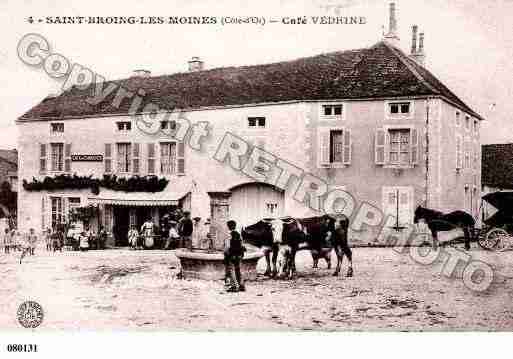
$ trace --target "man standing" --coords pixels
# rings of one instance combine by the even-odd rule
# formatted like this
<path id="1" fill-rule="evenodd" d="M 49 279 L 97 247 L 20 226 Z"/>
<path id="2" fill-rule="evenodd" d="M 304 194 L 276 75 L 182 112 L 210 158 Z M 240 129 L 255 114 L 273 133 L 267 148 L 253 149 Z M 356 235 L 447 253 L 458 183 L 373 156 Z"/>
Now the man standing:
<path id="1" fill-rule="evenodd" d="M 227 273 L 229 269 L 230 277 L 231 281 L 230 286 L 227 291 L 232 292 L 245 291 L 245 286 L 244 286 L 240 270 L 240 263 L 243 257 L 244 253 L 244 248 L 242 244 L 242 240 L 240 234 L 236 230 L 236 222 L 232 220 L 227 222 L 227 226 L 230 231 L 230 238 L 229 247 L 226 252 L 227 257 L 225 257 L 225 265 L 228 265 Z"/>
<path id="2" fill-rule="evenodd" d="M 107 233 L 104 227 L 102 226 L 100 226 L 100 230 L 98 234 L 99 241 L 99 245 L 100 249 L 105 249 L 105 246 L 107 238 Z"/>
<path id="3" fill-rule="evenodd" d="M 184 217 L 180 222 L 180 226 L 179 228 L 182 240 L 182 247 L 186 247 L 187 248 L 192 249 L 192 239 L 193 227 L 193 223 L 190 217 L 191 216 L 190 212 L 186 211 L 184 213 Z"/>

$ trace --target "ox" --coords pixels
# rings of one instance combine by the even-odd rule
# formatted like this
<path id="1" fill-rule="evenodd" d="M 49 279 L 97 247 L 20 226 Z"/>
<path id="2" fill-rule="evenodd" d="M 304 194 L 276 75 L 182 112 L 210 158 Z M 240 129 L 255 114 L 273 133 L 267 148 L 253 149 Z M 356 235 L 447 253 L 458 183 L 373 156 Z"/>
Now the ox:
<path id="1" fill-rule="evenodd" d="M 337 264 L 334 275 L 339 275 L 344 255 L 348 257 L 349 263 L 348 276 L 352 276 L 352 253 L 347 241 L 347 230 L 349 222 L 347 217 L 342 217 L 341 225 L 335 226 L 335 219 L 329 216 L 298 219 L 289 217 L 278 219 L 264 219 L 245 228 L 242 232 L 242 237 L 247 243 L 261 248 L 264 253 L 267 265 L 265 275 L 275 276 L 276 274 L 285 275 L 292 278 L 296 270 L 295 257 L 298 250 L 309 249 L 312 255 L 314 269 L 318 267 L 318 260 L 322 258 L 326 260 L 329 270 L 331 266 L 331 250 L 334 249 L 337 256 Z M 277 270 L 277 260 L 279 256 L 279 265 Z"/>

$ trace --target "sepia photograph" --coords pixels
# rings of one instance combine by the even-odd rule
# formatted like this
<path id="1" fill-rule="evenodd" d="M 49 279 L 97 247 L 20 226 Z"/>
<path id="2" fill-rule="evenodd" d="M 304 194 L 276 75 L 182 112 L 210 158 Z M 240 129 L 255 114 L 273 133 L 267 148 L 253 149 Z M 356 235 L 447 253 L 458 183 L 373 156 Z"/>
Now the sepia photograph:
<path id="1" fill-rule="evenodd" d="M 249 342 L 270 340 L 258 335 L 272 332 L 302 342 L 321 332 L 348 342 L 354 332 L 404 338 L 399 332 L 410 332 L 421 342 L 436 333 L 512 332 L 513 321 L 513 0 L 282 0 L 274 2 L 174 0 L 162 2 L 0 0 L 0 98 L 0 325 L 2 354 L 56 352 L 45 340 L 76 333 L 72 340 L 86 351 L 102 349 L 88 334 L 135 343 L 148 332 L 163 335 L 157 355 L 163 355 L 173 333 L 225 333 L 213 342 L 228 346 L 241 334 Z"/>

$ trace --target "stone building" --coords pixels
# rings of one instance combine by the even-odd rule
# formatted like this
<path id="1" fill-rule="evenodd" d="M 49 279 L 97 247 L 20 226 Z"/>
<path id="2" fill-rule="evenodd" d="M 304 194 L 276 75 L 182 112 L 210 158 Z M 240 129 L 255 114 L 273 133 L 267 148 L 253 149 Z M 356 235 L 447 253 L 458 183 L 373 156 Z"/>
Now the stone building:
<path id="1" fill-rule="evenodd" d="M 93 89 L 75 87 L 56 97 L 47 98 L 19 118 L 17 122 L 19 130 L 20 179 L 27 180 L 65 173 L 97 177 L 108 173 L 124 177 L 153 175 L 164 176 L 171 181 L 161 193 L 134 192 L 128 193 L 103 189 L 96 195 L 87 190 L 27 191 L 19 184 L 19 223 L 21 227 L 43 228 L 54 225 L 66 214 L 66 208 L 94 203 L 100 206 L 99 222 L 121 235 L 129 223 L 138 223 L 150 213 L 155 220 L 168 206 L 180 206 L 207 217 L 211 215 L 236 219 L 240 225 L 248 225 L 263 217 L 292 216 L 307 216 L 320 213 L 324 197 L 308 193 L 301 199 L 293 198 L 298 186 L 279 187 L 268 181 L 257 181 L 226 163 L 215 160 L 219 145 L 228 133 L 240 137 L 309 174 L 326 182 L 329 189 L 346 190 L 358 203 L 367 202 L 397 218 L 396 226 L 412 223 L 415 206 L 421 205 L 445 211 L 460 209 L 476 214 L 481 186 L 479 123 L 483 119 L 425 68 L 424 36 L 413 26 L 411 55 L 400 50 L 396 29 L 395 10 L 392 6 L 389 31 L 383 40 L 368 48 L 329 53 L 290 61 L 252 66 L 205 69 L 200 59 L 192 58 L 189 72 L 154 77 L 147 71 L 137 71 L 131 78 L 99 84 L 105 89 L 110 85 L 121 88 L 128 94 L 144 93 L 143 105 L 157 104 L 160 114 L 172 114 L 160 122 L 157 132 L 151 124 L 145 132 L 140 123 L 152 123 L 156 117 L 141 109 L 131 116 L 132 97 L 113 91 L 101 101 L 89 101 Z M 191 147 L 189 139 L 177 141 L 169 134 L 177 131 L 176 123 L 181 117 L 193 124 L 209 122 L 210 134 L 199 151 Z M 354 236 L 366 241 L 375 240 L 376 231 L 365 227 Z M 96 161 L 80 161 L 80 155 L 96 155 Z"/>

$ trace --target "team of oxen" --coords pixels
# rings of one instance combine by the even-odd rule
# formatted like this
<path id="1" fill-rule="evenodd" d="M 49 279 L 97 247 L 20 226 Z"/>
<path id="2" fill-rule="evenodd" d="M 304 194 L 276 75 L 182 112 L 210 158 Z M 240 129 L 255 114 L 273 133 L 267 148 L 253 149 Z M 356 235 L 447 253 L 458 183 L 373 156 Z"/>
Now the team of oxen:
<path id="1" fill-rule="evenodd" d="M 317 269 L 319 259 L 325 259 L 329 270 L 331 266 L 331 251 L 336 251 L 337 263 L 333 275 L 337 276 L 340 272 L 344 255 L 348 258 L 349 266 L 346 276 L 353 276 L 352 257 L 352 252 L 348 244 L 348 237 L 349 219 L 343 215 L 335 216 L 326 215 L 317 217 L 303 218 L 297 218 L 289 217 L 273 219 L 263 219 L 254 224 L 242 229 L 242 237 L 245 242 L 262 249 L 265 255 L 267 265 L 265 275 L 292 278 L 296 272 L 295 257 L 298 250 L 310 250 L 313 261 L 313 267 Z M 421 221 L 426 222 L 432 234 L 434 247 L 438 247 L 438 232 L 451 230 L 455 228 L 462 228 L 464 235 L 465 249 L 470 249 L 470 244 L 473 239 L 475 220 L 471 215 L 463 211 L 458 210 L 446 214 L 438 211 L 418 206 L 414 214 L 414 223 Z"/>
<path id="2" fill-rule="evenodd" d="M 348 218 L 344 216 L 337 217 L 326 215 L 325 216 L 305 218 L 295 218 L 289 217 L 274 219 L 263 219 L 254 224 L 242 229 L 242 237 L 245 242 L 262 249 L 265 255 L 267 265 L 265 275 L 292 278 L 296 272 L 295 257 L 298 250 L 310 250 L 313 261 L 313 267 L 317 268 L 320 259 L 325 259 L 329 270 L 331 266 L 331 251 L 335 251 L 337 258 L 337 263 L 333 275 L 337 276 L 340 272 L 344 255 L 348 258 L 349 266 L 346 276 L 353 276 L 352 259 L 352 252 L 349 247 L 347 237 L 349 222 Z"/>

